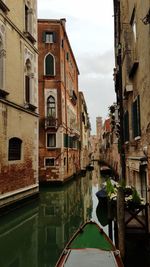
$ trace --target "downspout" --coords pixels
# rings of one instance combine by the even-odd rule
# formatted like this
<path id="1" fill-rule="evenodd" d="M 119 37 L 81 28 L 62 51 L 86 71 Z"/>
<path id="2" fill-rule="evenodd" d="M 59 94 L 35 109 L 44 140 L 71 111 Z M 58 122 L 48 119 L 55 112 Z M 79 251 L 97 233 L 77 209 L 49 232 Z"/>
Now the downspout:
<path id="1" fill-rule="evenodd" d="M 66 84 L 67 86 L 66 77 L 66 59 L 65 48 L 64 51 L 64 79 L 65 87 L 64 85 L 65 89 L 65 121 L 66 133 L 67 139 L 68 137 L 68 125 L 67 118 L 68 120 L 67 115 L 67 91 Z M 66 162 L 67 166 L 67 174 L 68 172 L 69 166 L 68 151 L 68 139 L 67 141 L 67 152 L 66 150 L 67 154 L 67 158 Z"/>

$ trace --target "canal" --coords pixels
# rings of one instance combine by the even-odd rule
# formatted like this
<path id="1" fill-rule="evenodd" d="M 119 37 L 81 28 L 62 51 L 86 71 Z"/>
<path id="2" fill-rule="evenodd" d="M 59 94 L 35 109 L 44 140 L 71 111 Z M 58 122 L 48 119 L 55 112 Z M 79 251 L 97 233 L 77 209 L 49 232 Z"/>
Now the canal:
<path id="1" fill-rule="evenodd" d="M 98 202 L 97 198 L 95 194 L 97 192 L 101 182 L 99 168 L 98 164 L 95 164 L 95 171 L 87 172 L 84 177 L 78 177 L 64 185 L 44 187 L 40 189 L 40 198 L 37 200 L 11 212 L 6 215 L 0 217 L 0 267 L 54 267 L 59 256 L 66 243 L 80 224 L 92 218 L 96 221 L 99 222 L 96 215 L 96 209 Z"/>
<path id="2" fill-rule="evenodd" d="M 106 233 L 108 234 L 108 228 L 105 214 L 100 213 L 98 202 L 97 198 L 95 194 L 100 188 L 102 181 L 98 164 L 95 163 L 94 171 L 89 172 L 88 171 L 84 177 L 78 177 L 64 185 L 60 186 L 54 186 L 44 187 L 40 189 L 40 195 L 39 199 L 34 201 L 7 214 L 0 217 L 0 267 L 54 267 L 57 260 L 62 250 L 69 239 L 76 230 L 78 226 L 87 220 L 92 219 L 102 226 Z M 126 262 L 126 267 L 135 266 L 136 261 L 136 266 L 149 267 L 147 259 L 149 259 L 149 253 L 148 256 L 141 254 L 140 258 L 144 255 L 143 264 L 138 264 L 135 259 L 135 255 L 138 248 L 135 249 L 135 242 L 131 247 L 131 241 L 129 244 L 129 255 Z"/>

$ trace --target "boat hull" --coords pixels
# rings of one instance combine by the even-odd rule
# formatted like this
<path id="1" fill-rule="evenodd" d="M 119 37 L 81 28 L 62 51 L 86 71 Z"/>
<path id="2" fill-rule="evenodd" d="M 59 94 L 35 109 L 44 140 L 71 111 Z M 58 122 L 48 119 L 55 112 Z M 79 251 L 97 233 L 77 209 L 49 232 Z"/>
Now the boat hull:
<path id="1" fill-rule="evenodd" d="M 55 267 L 78 267 L 76 266 L 85 267 L 83 266 L 90 267 L 94 267 L 98 266 L 105 267 L 124 267 L 119 252 L 116 248 L 112 242 L 102 229 L 94 221 L 89 221 L 82 225 L 74 235 L 68 243 L 62 253 Z"/>

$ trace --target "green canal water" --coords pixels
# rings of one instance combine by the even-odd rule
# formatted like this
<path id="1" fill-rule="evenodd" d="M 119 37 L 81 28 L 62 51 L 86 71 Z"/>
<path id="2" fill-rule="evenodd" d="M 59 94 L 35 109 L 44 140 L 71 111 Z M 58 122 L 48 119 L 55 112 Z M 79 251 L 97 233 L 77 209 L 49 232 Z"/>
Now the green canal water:
<path id="1" fill-rule="evenodd" d="M 39 199 L 4 216 L 0 217 L 0 267 L 54 267 L 57 260 L 62 250 L 69 239 L 76 230 L 80 224 L 92 218 L 99 223 L 96 214 L 96 209 L 98 202 L 97 198 L 95 194 L 98 190 L 101 182 L 99 170 L 99 166 L 95 164 L 95 169 L 91 172 L 87 172 L 85 177 L 79 177 L 62 186 L 54 186 L 42 188 L 40 190 L 40 197 Z"/>

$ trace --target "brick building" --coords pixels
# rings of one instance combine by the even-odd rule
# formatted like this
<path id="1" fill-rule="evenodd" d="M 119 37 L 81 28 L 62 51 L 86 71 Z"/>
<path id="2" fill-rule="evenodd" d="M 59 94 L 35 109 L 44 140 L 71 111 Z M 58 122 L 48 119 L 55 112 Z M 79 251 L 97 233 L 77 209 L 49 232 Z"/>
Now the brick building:
<path id="1" fill-rule="evenodd" d="M 150 186 L 150 108 L 149 104 L 150 94 L 150 4 L 149 0 L 142 1 L 134 0 L 133 1 L 127 0 L 114 0 L 114 11 L 115 33 L 115 57 L 116 61 L 115 76 L 115 88 L 117 97 L 117 101 L 121 108 L 123 107 L 123 137 L 125 153 L 125 162 L 126 180 L 127 184 L 135 186 L 139 194 L 144 198 L 146 202 L 150 203 L 150 196 L 149 192 Z"/>
<path id="2" fill-rule="evenodd" d="M 50 20 L 38 19 L 38 26 L 39 62 L 39 104 L 40 122 L 39 141 L 40 139 L 39 148 L 39 166 L 40 182 L 48 181 L 46 182 L 57 181 L 64 181 L 80 170 L 79 149 L 79 142 L 80 134 L 79 127 L 80 123 L 79 116 L 79 104 L 78 81 L 79 72 L 68 38 L 65 27 L 66 19 L 54 20 L 48 19 Z"/>
<path id="3" fill-rule="evenodd" d="M 4 1 L 0 0 L 0 207 L 2 207 L 13 202 L 34 194 L 38 192 L 38 119 L 37 108 L 38 104 L 37 69 L 37 8 L 37 4 L 35 0 L 28 1 L 24 0 Z"/>

